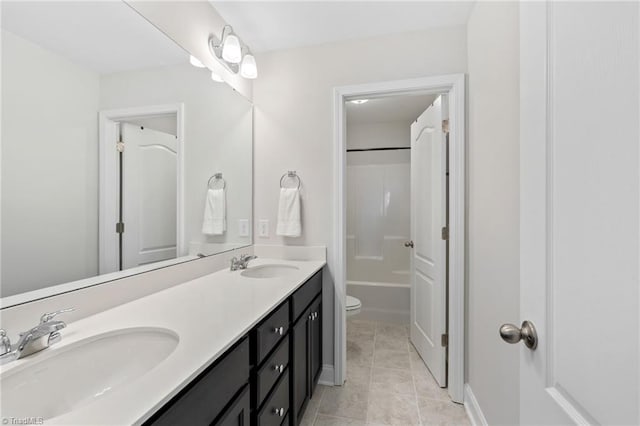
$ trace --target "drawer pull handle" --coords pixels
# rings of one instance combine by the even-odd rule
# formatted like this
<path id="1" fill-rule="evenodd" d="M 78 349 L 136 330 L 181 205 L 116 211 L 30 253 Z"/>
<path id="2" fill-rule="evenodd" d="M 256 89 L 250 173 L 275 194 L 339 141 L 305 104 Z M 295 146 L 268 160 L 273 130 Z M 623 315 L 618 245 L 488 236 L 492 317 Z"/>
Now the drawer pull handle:
<path id="1" fill-rule="evenodd" d="M 284 408 L 274 408 L 273 413 L 279 416 L 280 417 L 284 416 Z"/>
<path id="2" fill-rule="evenodd" d="M 284 370 L 284 365 L 282 364 L 280 365 L 274 365 L 274 370 L 280 373 L 282 373 Z"/>
<path id="3" fill-rule="evenodd" d="M 281 335 L 283 335 L 284 331 L 284 329 L 281 325 L 281 327 L 275 327 L 274 329 L 274 333 Z"/>

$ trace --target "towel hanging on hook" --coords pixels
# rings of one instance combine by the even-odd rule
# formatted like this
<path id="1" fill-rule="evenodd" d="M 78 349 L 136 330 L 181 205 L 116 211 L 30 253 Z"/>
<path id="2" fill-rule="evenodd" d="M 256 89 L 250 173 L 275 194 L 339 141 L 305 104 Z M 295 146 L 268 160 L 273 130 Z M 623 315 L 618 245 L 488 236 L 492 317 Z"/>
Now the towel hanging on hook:
<path id="1" fill-rule="evenodd" d="M 224 234 L 227 228 L 226 219 L 226 182 L 222 176 L 222 173 L 216 173 L 210 177 L 207 184 L 208 188 L 205 198 L 205 205 L 202 229 L 202 233 L 206 235 L 220 235 Z M 222 183 L 222 187 L 214 187 L 218 182 Z"/>
<path id="2" fill-rule="evenodd" d="M 301 211 L 300 192 L 301 180 L 295 171 L 289 171 L 280 178 L 280 193 L 278 209 L 278 219 L 277 223 L 276 234 L 280 236 L 291 237 L 297 237 L 301 236 Z M 284 185 L 287 178 L 297 179 L 297 187 L 285 187 Z"/>

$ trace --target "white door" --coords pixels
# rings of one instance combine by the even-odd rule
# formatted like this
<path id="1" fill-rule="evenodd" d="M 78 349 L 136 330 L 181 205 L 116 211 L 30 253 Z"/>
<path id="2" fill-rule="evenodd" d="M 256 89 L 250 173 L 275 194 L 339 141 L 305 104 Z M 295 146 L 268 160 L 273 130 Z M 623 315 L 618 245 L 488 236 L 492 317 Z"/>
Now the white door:
<path id="1" fill-rule="evenodd" d="M 442 97 L 438 97 L 434 103 L 411 125 L 411 238 L 413 242 L 411 261 L 411 281 L 410 334 L 412 342 L 435 378 L 442 387 L 446 386 L 446 349 L 442 344 L 442 335 L 446 333 L 446 243 L 442 238 L 442 229 L 446 224 L 446 148 L 442 125 L 443 116 Z"/>
<path id="2" fill-rule="evenodd" d="M 177 141 L 175 136 L 136 125 L 122 123 L 122 140 L 125 146 L 123 157 L 123 220 L 124 224 L 123 245 L 123 269 L 175 258 L 177 253 Z"/>
<path id="3" fill-rule="evenodd" d="M 531 321 L 537 329 L 538 345 L 534 351 L 521 344 L 513 350 L 520 350 L 520 419 L 522 424 L 577 424 L 634 425 L 640 424 L 639 313 L 639 112 L 639 7 L 637 2 L 567 2 L 529 3 L 520 3 L 521 65 L 521 208 L 521 320 Z"/>

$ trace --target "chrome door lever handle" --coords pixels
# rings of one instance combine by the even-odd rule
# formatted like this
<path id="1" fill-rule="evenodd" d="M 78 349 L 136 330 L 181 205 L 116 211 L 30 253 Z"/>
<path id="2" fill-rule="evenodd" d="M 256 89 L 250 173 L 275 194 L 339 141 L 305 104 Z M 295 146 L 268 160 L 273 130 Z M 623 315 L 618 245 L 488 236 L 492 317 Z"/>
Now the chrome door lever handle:
<path id="1" fill-rule="evenodd" d="M 506 343 L 515 344 L 522 340 L 527 347 L 532 350 L 536 349 L 538 341 L 537 333 L 533 324 L 529 321 L 523 321 L 520 329 L 516 325 L 510 324 L 505 324 L 500 327 L 500 336 Z"/>

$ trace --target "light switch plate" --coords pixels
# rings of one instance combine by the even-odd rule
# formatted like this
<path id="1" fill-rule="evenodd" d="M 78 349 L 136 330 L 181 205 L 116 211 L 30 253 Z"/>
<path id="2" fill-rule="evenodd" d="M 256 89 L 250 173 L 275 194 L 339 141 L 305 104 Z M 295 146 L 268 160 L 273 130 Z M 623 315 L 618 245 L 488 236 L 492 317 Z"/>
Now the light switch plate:
<path id="1" fill-rule="evenodd" d="M 247 219 L 239 219 L 238 222 L 238 230 L 239 236 L 244 237 L 250 236 L 249 235 L 249 220 Z"/>
<path id="2" fill-rule="evenodd" d="M 258 225 L 258 231 L 259 237 L 261 237 L 265 238 L 269 237 L 269 220 L 267 219 L 260 219 Z"/>

